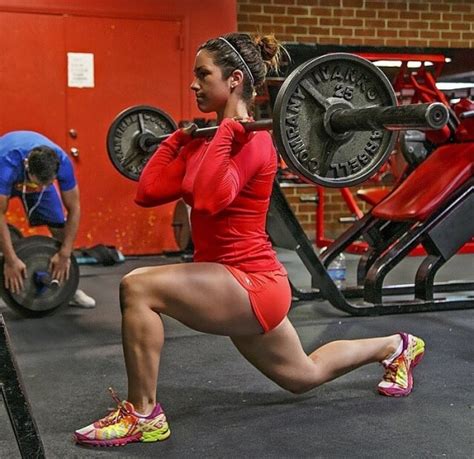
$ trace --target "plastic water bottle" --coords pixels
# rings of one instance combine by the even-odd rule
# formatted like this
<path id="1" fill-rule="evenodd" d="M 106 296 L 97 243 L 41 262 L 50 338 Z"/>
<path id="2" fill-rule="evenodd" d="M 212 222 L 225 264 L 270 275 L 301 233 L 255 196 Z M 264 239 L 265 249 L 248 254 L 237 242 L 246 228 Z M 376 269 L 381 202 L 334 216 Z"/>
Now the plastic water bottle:
<path id="1" fill-rule="evenodd" d="M 330 264 L 328 267 L 328 273 L 331 278 L 339 289 L 343 288 L 345 284 L 346 278 L 346 260 L 345 255 L 341 252 Z"/>

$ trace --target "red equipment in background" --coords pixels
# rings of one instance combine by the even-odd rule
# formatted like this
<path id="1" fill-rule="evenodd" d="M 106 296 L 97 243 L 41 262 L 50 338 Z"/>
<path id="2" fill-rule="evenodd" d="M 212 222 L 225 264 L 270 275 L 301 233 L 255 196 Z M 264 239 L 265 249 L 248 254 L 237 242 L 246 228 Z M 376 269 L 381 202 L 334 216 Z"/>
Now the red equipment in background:
<path id="1" fill-rule="evenodd" d="M 450 121 L 443 129 L 436 131 L 426 131 L 426 139 L 433 145 L 438 147 L 447 143 L 457 143 L 474 141 L 474 118 L 464 118 L 460 115 L 474 109 L 474 102 L 467 99 L 462 99 L 452 106 L 443 92 L 437 88 L 436 81 L 441 73 L 446 61 L 446 56 L 437 54 L 393 54 L 371 53 L 355 53 L 371 61 L 401 61 L 400 67 L 392 83 L 401 104 L 441 102 L 451 109 L 452 115 Z M 410 165 L 406 165 L 401 172 L 397 170 L 395 155 L 392 155 L 388 162 L 369 180 L 377 186 L 370 188 L 362 188 L 356 192 L 357 197 L 373 206 L 386 196 L 410 171 Z M 324 188 L 317 185 L 316 233 L 315 242 L 317 247 L 322 248 L 331 244 L 334 240 L 325 236 Z M 349 212 L 354 220 L 361 219 L 363 213 L 350 189 L 341 187 L 340 192 Z M 348 247 L 348 252 L 360 254 L 367 250 L 367 244 L 363 242 L 355 242 Z M 395 178 L 394 186 L 383 186 L 383 176 L 391 173 Z M 459 253 L 474 253 L 474 240 L 463 246 Z M 422 255 L 425 251 L 420 247 L 411 252 L 411 255 Z M 418 62 L 420 66 L 416 69 L 409 68 L 409 62 Z M 428 61 L 430 69 L 426 68 Z"/>

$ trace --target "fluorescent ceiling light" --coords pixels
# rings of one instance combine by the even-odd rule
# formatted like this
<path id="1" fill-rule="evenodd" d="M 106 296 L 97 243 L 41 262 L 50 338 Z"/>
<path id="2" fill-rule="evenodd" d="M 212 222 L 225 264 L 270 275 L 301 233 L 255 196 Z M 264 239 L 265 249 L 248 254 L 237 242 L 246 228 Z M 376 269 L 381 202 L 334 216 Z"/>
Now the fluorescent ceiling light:
<path id="1" fill-rule="evenodd" d="M 446 90 L 463 89 L 474 88 L 474 83 L 462 82 L 439 82 L 437 83 L 436 84 L 437 88 L 441 90 Z"/>
<path id="2" fill-rule="evenodd" d="M 410 68 L 417 68 L 421 67 L 422 63 L 423 62 L 417 61 L 409 61 L 407 67 Z M 424 64 L 425 67 L 432 66 L 433 66 L 433 62 L 429 61 L 425 61 Z"/>
<path id="3" fill-rule="evenodd" d="M 379 61 L 375 61 L 372 63 L 379 67 L 400 67 L 402 63 L 400 60 L 377 60 Z"/>
<path id="4" fill-rule="evenodd" d="M 379 60 L 373 62 L 376 66 L 381 67 L 401 67 L 403 61 L 399 60 Z M 407 67 L 410 68 L 420 68 L 422 64 L 422 62 L 418 61 L 408 61 Z M 433 62 L 429 61 L 425 61 L 424 64 L 425 67 L 432 66 Z"/>

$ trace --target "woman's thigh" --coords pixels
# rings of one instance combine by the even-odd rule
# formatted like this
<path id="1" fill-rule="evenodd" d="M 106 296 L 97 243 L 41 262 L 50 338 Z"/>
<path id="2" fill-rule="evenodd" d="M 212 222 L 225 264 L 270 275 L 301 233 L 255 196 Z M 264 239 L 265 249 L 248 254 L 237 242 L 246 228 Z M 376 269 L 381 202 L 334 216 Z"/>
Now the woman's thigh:
<path id="1" fill-rule="evenodd" d="M 159 313 L 167 315 L 198 331 L 228 336 L 233 335 L 238 336 L 262 333 L 262 328 L 253 312 L 247 292 L 224 266 L 216 263 L 188 263 L 136 269 L 127 275 L 122 282 L 122 297 L 123 307 L 129 308 L 140 307 L 148 307 Z"/>

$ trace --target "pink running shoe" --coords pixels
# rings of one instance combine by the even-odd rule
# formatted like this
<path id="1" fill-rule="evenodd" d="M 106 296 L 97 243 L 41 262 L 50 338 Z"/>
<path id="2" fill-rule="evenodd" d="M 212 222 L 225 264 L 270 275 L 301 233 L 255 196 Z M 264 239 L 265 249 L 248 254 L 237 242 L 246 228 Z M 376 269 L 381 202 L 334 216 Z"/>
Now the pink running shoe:
<path id="1" fill-rule="evenodd" d="M 142 416 L 136 413 L 132 404 L 127 401 L 120 401 L 113 389 L 109 388 L 112 395 L 118 406 L 116 410 L 112 412 L 107 416 L 81 429 L 75 431 L 75 439 L 77 443 L 94 446 L 122 446 L 132 442 L 152 442 L 165 440 L 169 437 L 171 433 L 163 411 L 159 403 L 155 407 L 151 414 L 147 416 Z"/>
<path id="2" fill-rule="evenodd" d="M 385 373 L 382 380 L 378 385 L 378 392 L 383 395 L 394 397 L 400 397 L 409 395 L 413 388 L 413 369 L 421 360 L 424 354 L 425 344 L 422 339 L 406 333 L 400 333 L 403 343 L 403 349 L 400 355 L 390 362 L 381 362 L 385 369 Z"/>

